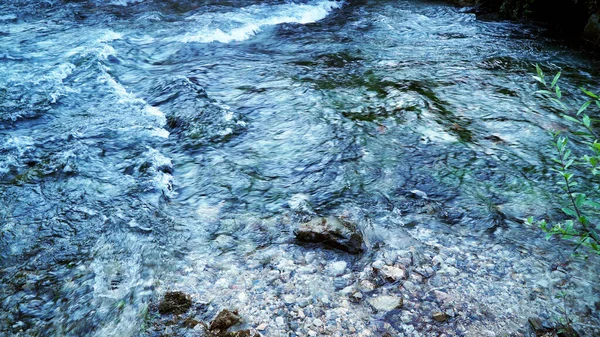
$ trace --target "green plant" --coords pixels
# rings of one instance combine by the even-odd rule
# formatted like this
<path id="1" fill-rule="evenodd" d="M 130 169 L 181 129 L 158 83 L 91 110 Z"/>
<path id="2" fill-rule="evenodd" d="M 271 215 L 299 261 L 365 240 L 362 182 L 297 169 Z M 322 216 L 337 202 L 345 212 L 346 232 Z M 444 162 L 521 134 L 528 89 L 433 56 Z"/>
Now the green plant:
<path id="1" fill-rule="evenodd" d="M 547 235 L 547 239 L 556 236 L 577 242 L 576 249 L 582 246 L 588 247 L 590 251 L 600 255 L 600 237 L 598 233 L 598 226 L 595 221 L 594 215 L 600 214 L 600 203 L 596 202 L 600 196 L 596 193 L 589 195 L 578 191 L 578 184 L 575 178 L 575 168 L 582 168 L 590 174 L 589 179 L 600 174 L 600 138 L 593 125 L 598 122 L 586 113 L 589 107 L 595 105 L 600 108 L 599 96 L 588 90 L 581 88 L 587 99 L 576 112 L 570 112 L 569 108 L 561 101 L 562 93 L 558 83 L 561 76 L 561 71 L 555 75 L 549 84 L 546 80 L 545 75 L 540 67 L 536 65 L 537 76 L 533 77 L 545 88 L 536 92 L 553 102 L 564 111 L 562 117 L 577 126 L 579 130 L 571 133 L 584 138 L 587 146 L 587 153 L 580 157 L 574 156 L 569 146 L 569 139 L 559 131 L 550 132 L 557 157 L 551 159 L 557 164 L 552 170 L 556 172 L 559 178 L 558 184 L 562 187 L 568 205 L 561 209 L 570 218 L 562 222 L 549 224 L 544 220 L 535 222 L 531 216 L 526 221 L 532 225 L 536 223 Z"/>

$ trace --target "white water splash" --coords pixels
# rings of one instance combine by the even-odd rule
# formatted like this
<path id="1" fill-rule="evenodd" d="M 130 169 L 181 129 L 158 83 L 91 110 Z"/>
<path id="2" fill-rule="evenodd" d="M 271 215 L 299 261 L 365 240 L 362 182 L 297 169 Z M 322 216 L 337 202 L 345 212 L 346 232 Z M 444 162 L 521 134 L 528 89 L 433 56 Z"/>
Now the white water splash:
<path id="1" fill-rule="evenodd" d="M 344 2 L 334 1 L 321 1 L 310 4 L 286 4 L 274 6 L 256 5 L 240 9 L 240 11 L 232 13 L 204 13 L 193 16 L 188 19 L 194 23 L 210 23 L 198 28 L 192 27 L 194 31 L 183 36 L 174 39 L 180 42 L 198 42 L 203 43 L 216 42 L 227 43 L 235 41 L 241 41 L 249 39 L 261 31 L 264 27 L 276 25 L 284 23 L 295 23 L 306 24 L 316 22 L 325 18 L 333 9 L 340 8 Z"/>

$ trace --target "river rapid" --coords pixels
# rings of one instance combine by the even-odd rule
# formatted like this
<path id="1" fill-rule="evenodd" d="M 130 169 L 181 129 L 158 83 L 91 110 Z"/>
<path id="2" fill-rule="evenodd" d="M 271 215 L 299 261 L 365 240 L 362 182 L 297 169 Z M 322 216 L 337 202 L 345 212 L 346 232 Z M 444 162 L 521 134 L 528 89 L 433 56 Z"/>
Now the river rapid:
<path id="1" fill-rule="evenodd" d="M 536 316 L 551 325 L 567 315 L 582 336 L 600 335 L 599 258 L 584 260 L 570 256 L 574 247 L 524 224 L 526 217 L 562 219 L 560 193 L 552 168 L 549 130 L 568 128 L 558 109 L 533 92 L 539 89 L 532 77 L 537 62 L 550 74 L 563 70 L 561 83 L 567 104 L 580 103 L 579 85 L 598 91 L 600 63 L 583 52 L 556 42 L 539 26 L 483 20 L 444 3 L 427 1 L 217 0 L 13 0 L 0 3 L 0 336 L 201 336 L 201 328 L 168 321 L 156 312 L 156 304 L 166 291 L 179 290 L 190 295 L 194 303 L 190 317 L 207 322 L 223 308 L 238 309 L 244 326 L 268 336 L 517 336 L 528 335 L 527 318 Z M 339 216 L 357 223 L 369 249 L 359 256 L 295 242 L 294 228 L 315 216 Z M 389 282 L 375 272 L 386 264 L 406 271 L 406 279 Z M 401 309 L 381 310 L 372 300 L 384 296 L 403 298 Z M 447 315 L 445 323 L 432 319 L 433 311 Z M 597 181 L 583 181 L 581 186 L 597 190 Z M 574 150 L 581 149 L 582 140 L 574 136 Z"/>

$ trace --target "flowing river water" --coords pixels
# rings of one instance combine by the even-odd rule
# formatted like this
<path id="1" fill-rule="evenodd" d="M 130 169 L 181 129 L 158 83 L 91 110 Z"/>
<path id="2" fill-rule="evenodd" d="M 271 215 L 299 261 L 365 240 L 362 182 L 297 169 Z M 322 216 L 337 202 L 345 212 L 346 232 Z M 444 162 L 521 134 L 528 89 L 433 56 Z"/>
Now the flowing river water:
<path id="1" fill-rule="evenodd" d="M 180 290 L 193 297 L 195 319 L 207 321 L 223 308 L 238 309 L 247 328 L 260 327 L 264 336 L 517 336 L 527 333 L 527 318 L 536 316 L 553 323 L 568 315 L 582 335 L 600 335 L 599 260 L 592 256 L 587 261 L 570 256 L 573 246 L 555 239 L 546 241 L 542 232 L 522 223 L 527 216 L 562 218 L 547 130 L 567 128 L 557 108 L 533 93 L 538 89 L 531 76 L 537 62 L 549 73 L 563 70 L 561 82 L 567 104 L 580 103 L 577 86 L 598 90 L 599 62 L 550 38 L 541 27 L 483 20 L 443 3 L 425 1 L 217 0 L 13 0 L 0 2 L 0 336 L 198 336 L 202 330 L 164 321 L 154 307 L 165 291 Z M 315 216 L 342 216 L 357 223 L 369 249 L 359 256 L 295 243 L 295 226 Z M 373 276 L 373 264 L 401 265 L 409 279 L 390 283 Z M 383 295 L 403 297 L 403 308 L 377 311 L 369 300 Z M 449 320 L 437 323 L 430 313 L 443 310 Z M 597 188 L 593 180 L 581 186 Z"/>

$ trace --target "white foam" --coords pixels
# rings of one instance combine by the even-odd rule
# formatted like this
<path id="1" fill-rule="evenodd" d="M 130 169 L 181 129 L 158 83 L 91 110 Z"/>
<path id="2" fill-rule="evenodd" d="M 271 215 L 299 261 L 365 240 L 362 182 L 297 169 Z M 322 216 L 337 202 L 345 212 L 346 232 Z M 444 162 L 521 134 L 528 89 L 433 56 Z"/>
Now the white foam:
<path id="1" fill-rule="evenodd" d="M 145 0 L 111 0 L 109 3 L 113 5 L 122 6 L 126 6 L 130 4 L 133 4 L 142 2 Z"/>
<path id="2" fill-rule="evenodd" d="M 327 16 L 333 9 L 341 7 L 342 2 L 336 1 L 320 1 L 309 4 L 285 4 L 273 6 L 261 5 L 256 5 L 244 8 L 238 12 L 222 14 L 206 13 L 201 14 L 190 17 L 188 20 L 195 22 L 202 23 L 210 22 L 212 25 L 205 25 L 192 33 L 176 38 L 178 41 L 187 43 L 192 42 L 198 42 L 202 43 L 217 42 L 227 43 L 235 41 L 241 41 L 249 39 L 260 31 L 265 27 L 285 23 L 295 23 L 306 24 L 315 22 L 321 20 Z"/>
<path id="3" fill-rule="evenodd" d="M 117 40 L 122 39 L 123 35 L 122 33 L 116 32 L 109 30 L 104 33 L 102 37 L 101 37 L 96 41 L 99 43 L 104 43 L 113 41 Z"/>

